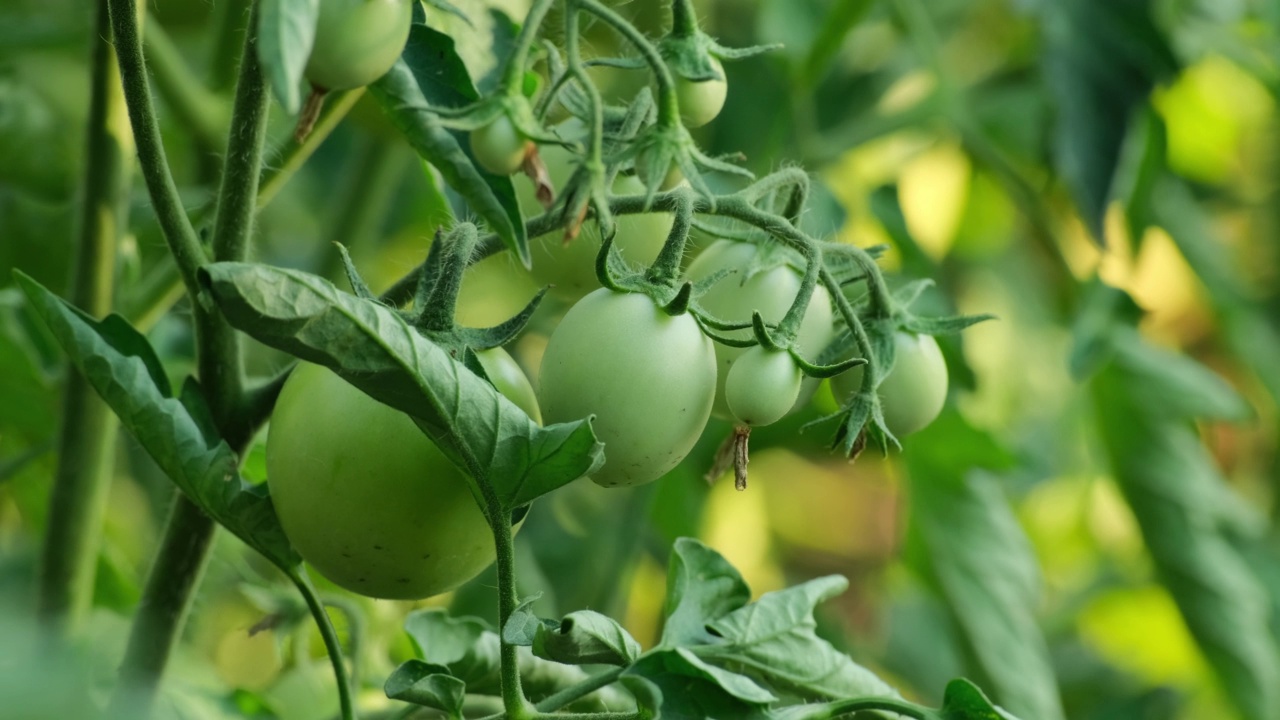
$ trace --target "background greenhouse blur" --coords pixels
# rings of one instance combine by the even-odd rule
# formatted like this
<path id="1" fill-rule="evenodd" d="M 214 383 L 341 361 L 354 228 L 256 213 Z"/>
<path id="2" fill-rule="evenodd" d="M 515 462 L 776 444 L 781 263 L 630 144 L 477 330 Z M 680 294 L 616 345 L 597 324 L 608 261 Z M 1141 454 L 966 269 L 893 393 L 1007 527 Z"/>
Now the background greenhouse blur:
<path id="1" fill-rule="evenodd" d="M 1275 629 L 1280 623 L 1280 563 L 1274 525 L 1280 469 L 1280 204 L 1275 196 L 1280 169 L 1280 5 L 1250 0 L 721 0 L 700 4 L 705 29 L 729 45 L 783 42 L 783 50 L 727 65 L 730 89 L 724 114 L 694 135 L 712 153 L 744 152 L 753 171 L 802 164 L 819 182 L 808 229 L 863 246 L 889 244 L 883 263 L 897 277 L 934 277 L 933 308 L 999 316 L 944 342 L 954 388 L 943 418 L 886 458 L 870 450 L 852 464 L 826 450 L 830 427 L 799 428 L 836 406 L 825 388 L 806 413 L 754 434 L 749 490 L 701 479 L 728 425 L 714 421 L 693 455 L 660 483 L 623 493 L 580 482 L 537 504 L 517 540 L 523 593 L 542 592 L 547 615 L 588 607 L 615 614 L 644 646 L 657 637 L 669 544 L 680 535 L 700 536 L 740 568 L 756 594 L 826 573 L 847 575 L 852 589 L 823 608 L 820 630 L 859 660 L 930 704 L 950 676 L 971 676 L 1021 717 L 1074 720 L 1263 717 L 1280 692 Z M 17 266 L 57 291 L 69 279 L 74 197 L 87 95 L 88 9 L 71 0 L 8 0 L 0 6 L 0 609 L 0 696 L 54 689 L 50 718 L 101 698 L 113 676 L 172 487 L 131 439 L 121 436 L 91 615 L 74 668 L 27 662 L 35 642 L 27 625 L 52 469 L 64 358 L 25 308 L 9 274 Z M 346 243 L 376 290 L 420 263 L 435 228 L 455 217 L 450 196 L 372 106 L 364 100 L 261 216 L 261 260 L 340 276 L 333 240 Z M 256 713 L 291 720 L 329 718 L 336 706 L 332 675 L 306 610 L 273 568 L 222 532 L 166 690 L 161 717 L 212 718 Z M 1148 341 L 1211 367 L 1252 409 L 1239 421 L 1197 421 L 1206 456 L 1185 433 L 1157 446 L 1107 419 L 1110 399 L 1095 382 L 1072 374 L 1105 291 L 1096 280 L 1129 293 L 1145 313 L 1138 326 Z M 206 25 L 245 0 L 160 0 L 147 8 L 148 52 L 179 55 L 181 78 L 157 77 L 165 137 L 189 208 L 204 202 L 229 103 L 225 78 L 205 77 Z M 351 612 L 335 616 L 343 633 L 360 617 L 365 701 L 376 707 L 381 679 L 411 650 L 399 624 L 412 603 L 366 600 L 326 586 Z M 120 256 L 121 311 L 139 307 L 144 294 L 179 290 L 141 182 L 134 183 L 134 232 Z M 504 253 L 472 269 L 459 319 L 477 325 L 510 317 L 537 289 Z M 487 70 L 494 18 L 478 0 L 456 1 L 474 23 L 430 11 L 431 22 L 453 35 L 474 74 Z M 191 337 L 179 316 L 139 318 L 173 374 L 190 370 Z M 561 305 L 550 299 L 513 352 L 532 376 Z M 425 603 L 490 616 L 492 577 L 482 576 L 456 592 Z M 620 8 L 654 35 L 666 20 L 658 4 L 644 0 Z M 615 98 L 638 89 L 626 70 L 598 70 Z M 251 370 L 281 368 L 285 356 L 253 345 Z M 601 56 L 618 50 L 610 33 L 593 26 L 590 41 Z M 260 442 L 246 461 L 249 478 L 266 475 Z M 272 138 L 287 138 L 292 119 L 273 110 Z M 520 19 L 523 4 L 512 0 L 500 8 Z M 1113 183 L 1107 158 L 1120 153 Z"/>

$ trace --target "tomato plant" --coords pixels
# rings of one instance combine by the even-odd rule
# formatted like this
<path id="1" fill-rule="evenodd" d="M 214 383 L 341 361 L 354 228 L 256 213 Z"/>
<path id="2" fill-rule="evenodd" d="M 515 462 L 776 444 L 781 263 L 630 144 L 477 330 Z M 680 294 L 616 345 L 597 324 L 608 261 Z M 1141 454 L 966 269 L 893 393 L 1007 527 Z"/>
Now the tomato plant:
<path id="1" fill-rule="evenodd" d="M 530 0 L 519 3 L 386 0 L 223 0 L 138 7 L 136 0 L 17 0 L 0 7 L 0 631 L 0 712 L 35 718 L 497 718 L 552 720 L 818 720 L 871 715 L 918 720 L 1280 718 L 1275 479 L 1280 358 L 1274 241 L 1275 14 L 1259 3 L 1050 3 Z"/>
<path id="2" fill-rule="evenodd" d="M 690 315 L 669 317 L 647 297 L 639 294 L 623 294 L 602 288 L 587 295 L 571 308 L 548 341 L 539 376 L 539 396 L 548 423 L 595 415 L 593 427 L 606 448 L 606 464 L 591 475 L 594 482 L 607 487 L 632 486 L 654 481 L 676 466 L 692 449 L 709 417 L 714 392 L 715 368 L 713 345 Z"/>
<path id="3" fill-rule="evenodd" d="M 267 472 L 275 508 L 288 537 L 304 558 L 327 578 L 352 591 L 379 598 L 419 599 L 447 591 L 470 579 L 493 562 L 494 552 L 486 521 L 469 488 L 466 478 L 405 414 L 381 404 L 322 366 L 303 364 L 294 370 L 282 391 L 271 422 L 266 449 Z M 539 411 L 530 385 L 508 354 L 498 349 L 478 356 L 498 389 L 536 418 Z"/>

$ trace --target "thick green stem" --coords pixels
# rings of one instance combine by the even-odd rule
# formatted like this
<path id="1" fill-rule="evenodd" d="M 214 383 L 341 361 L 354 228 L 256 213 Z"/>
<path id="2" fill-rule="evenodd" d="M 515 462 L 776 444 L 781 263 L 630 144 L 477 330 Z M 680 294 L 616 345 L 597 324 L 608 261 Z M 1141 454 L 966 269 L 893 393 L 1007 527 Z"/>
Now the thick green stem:
<path id="1" fill-rule="evenodd" d="M 258 193 L 257 208 L 261 210 L 266 207 L 346 115 L 366 90 L 362 88 L 329 93 L 320 115 L 308 136 L 300 143 L 291 135 L 286 146 L 272 155 L 281 157 L 273 168 L 263 173 Z"/>
<path id="2" fill-rule="evenodd" d="M 69 372 L 57 449 L 58 459 L 44 540 L 37 608 L 38 615 L 60 635 L 74 630 L 91 605 L 96 562 L 111 476 L 118 425 L 111 411 L 79 372 Z M 105 1 L 99 1 L 91 62 L 91 91 L 87 129 L 86 162 L 79 209 L 76 265 L 72 280 L 71 303 L 96 318 L 111 312 L 117 241 L 126 227 L 133 147 L 111 39 L 109 15 Z"/>
<path id="3" fill-rule="evenodd" d="M 106 715 L 113 720 L 139 720 L 148 717 L 165 667 L 178 638 L 204 567 L 216 527 L 215 522 L 181 493 L 176 492 L 159 552 L 150 571 L 133 624 L 120 672 L 119 683 Z"/>
<path id="4" fill-rule="evenodd" d="M 207 260 L 196 233 L 181 203 L 173 177 L 168 165 L 151 96 L 140 34 L 136 0 L 107 0 L 123 89 L 136 142 L 140 170 L 145 180 L 160 227 L 178 266 L 188 293 L 195 297 L 199 289 L 196 277 L 197 268 Z"/>
<path id="5" fill-rule="evenodd" d="M 576 0 L 575 4 L 584 10 L 590 12 L 612 27 L 639 51 L 652 70 L 657 86 L 658 119 L 657 123 L 660 127 L 669 128 L 679 127 L 681 123 L 675 84 L 669 68 L 654 45 L 631 24 L 608 8 L 593 0 Z M 575 46 L 570 45 L 570 52 L 574 52 Z M 696 21 L 693 25 L 693 31 L 697 30 Z"/>
<path id="6" fill-rule="evenodd" d="M 256 53 L 256 33 L 249 32 L 246 36 L 233 108 L 232 119 L 220 186 L 212 240 L 215 261 L 240 261 L 245 259 L 256 207 L 259 178 L 266 132 L 269 96 L 264 75 Z M 251 14 L 251 24 L 257 16 L 256 11 Z"/>
<path id="7" fill-rule="evenodd" d="M 502 74 L 502 82 L 503 90 L 509 93 L 520 93 L 528 55 L 536 39 L 544 19 L 553 4 L 554 0 L 534 0 L 517 37 L 512 51 L 506 59 Z"/>
<path id="8" fill-rule="evenodd" d="M 680 273 L 680 265 L 683 258 L 693 217 L 694 201 L 690 191 L 682 191 L 676 204 L 672 227 L 663 246 L 646 274 L 650 281 L 674 285 Z"/>
<path id="9" fill-rule="evenodd" d="M 188 129 L 200 152 L 206 154 L 217 153 L 221 148 L 223 123 L 226 119 L 224 102 L 206 90 L 192 72 L 176 46 L 159 24 L 153 21 L 148 23 L 144 40 L 150 67 L 154 73 L 157 90 L 179 121 L 181 126 Z"/>
<path id="10" fill-rule="evenodd" d="M 236 77 L 240 58 L 239 51 L 243 44 L 249 25 L 250 8 L 254 0 L 220 0 L 216 3 L 217 27 L 211 54 L 209 85 L 216 93 L 230 89 Z"/>
<path id="11" fill-rule="evenodd" d="M 294 573 L 290 573 L 290 579 L 303 597 L 319 629 L 336 678 L 342 720 L 356 720 L 356 715 L 352 693 L 352 683 L 344 662 L 342 648 L 335 628 L 304 569 L 300 569 Z"/>
<path id="12" fill-rule="evenodd" d="M 587 96 L 591 112 L 590 137 L 586 157 L 586 166 L 592 168 L 602 168 L 603 103 L 599 92 L 588 76 L 581 61 L 579 49 L 580 26 L 577 11 L 578 5 L 583 4 L 581 0 L 571 0 L 568 5 L 565 16 L 566 61 L 569 73 L 579 84 Z"/>
<path id="13" fill-rule="evenodd" d="M 341 269 L 340 256 L 332 244 L 341 243 L 350 248 L 375 238 L 400 185 L 408 155 L 401 151 L 401 146 L 388 137 L 372 136 L 358 140 L 333 203 L 336 212 L 327 225 L 321 250 L 325 255 L 321 274 L 331 278 Z"/>
<path id="14" fill-rule="evenodd" d="M 496 558 L 495 563 L 498 575 L 499 635 L 519 604 L 515 573 L 515 552 L 509 514 L 502 511 L 495 495 L 488 499 L 489 513 L 495 542 Z M 523 692 L 519 670 L 518 647 L 506 642 L 504 638 L 501 642 L 501 690 L 506 716 L 511 720 L 523 720 L 531 715 L 532 710 Z M 485 495 L 492 495 L 492 489 L 485 489 Z M 488 488 L 488 483 L 481 483 L 482 487 Z"/>
<path id="15" fill-rule="evenodd" d="M 538 712 L 549 713 L 558 710 L 592 693 L 617 681 L 626 668 L 616 667 L 589 677 L 583 681 L 553 694 L 536 703 L 534 707 Z"/>

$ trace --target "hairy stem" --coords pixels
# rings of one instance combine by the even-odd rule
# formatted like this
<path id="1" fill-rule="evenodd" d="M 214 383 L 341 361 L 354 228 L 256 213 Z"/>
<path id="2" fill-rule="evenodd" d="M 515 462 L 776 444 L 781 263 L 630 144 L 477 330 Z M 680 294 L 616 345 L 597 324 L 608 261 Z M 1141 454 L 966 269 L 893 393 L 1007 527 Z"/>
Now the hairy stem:
<path id="1" fill-rule="evenodd" d="M 245 36 L 249 27 L 249 10 L 254 0 L 221 0 L 215 4 L 217 15 L 217 23 L 211 55 L 209 78 L 209 86 L 216 92 L 221 92 L 230 88 L 235 80 L 240 59 L 239 50 L 243 45 Z"/>
<path id="2" fill-rule="evenodd" d="M 73 631 L 91 606 L 95 570 L 111 475 L 118 424 L 111 411 L 79 372 L 71 371 L 65 389 L 56 454 L 58 458 L 45 533 L 37 605 L 37 615 L 60 635 Z M 86 161 L 78 216 L 77 254 L 70 299 L 75 306 L 96 318 L 111 312 L 117 241 L 126 228 L 133 149 L 111 38 L 110 19 L 105 1 L 99 1 L 91 64 L 91 92 L 87 128 Z"/>
<path id="3" fill-rule="evenodd" d="M 503 90 L 512 93 L 519 93 L 521 88 L 528 55 L 536 39 L 544 19 L 553 4 L 554 0 L 534 0 L 517 37 L 511 52 L 506 59 L 502 72 L 502 80 Z"/>
<path id="4" fill-rule="evenodd" d="M 489 512 L 495 542 L 496 558 L 495 563 L 498 576 L 499 625 L 499 636 L 519 604 L 515 573 L 515 553 L 509 513 L 503 512 L 497 497 L 488 498 Z M 531 711 L 521 685 L 518 657 L 518 647 L 509 643 L 503 638 L 501 642 L 501 690 L 506 716 L 512 720 L 520 720 L 529 716 Z M 493 494 L 487 482 L 482 482 L 486 496 Z"/>
<path id="5" fill-rule="evenodd" d="M 140 170 L 146 183 L 159 224 L 189 293 L 194 298 L 199 290 L 195 272 L 207 259 L 196 233 L 181 203 L 173 177 L 168 165 L 153 104 L 139 30 L 137 0 L 107 0 L 124 94 L 136 143 Z"/>
<path id="6" fill-rule="evenodd" d="M 536 703 L 534 707 L 538 712 L 548 713 L 556 711 L 592 693 L 617 681 L 626 668 L 616 667 L 589 677 L 577 684 L 559 691 Z"/>
<path id="7" fill-rule="evenodd" d="M 120 673 L 119 682 L 106 716 L 114 720 L 148 718 L 165 667 L 178 638 L 207 559 L 208 553 L 217 525 L 183 494 L 176 492 L 159 552 L 149 573 L 140 604 L 134 619 Z"/>
<path id="8" fill-rule="evenodd" d="M 662 127 L 677 127 L 681 124 L 674 80 L 668 67 L 653 44 L 630 23 L 608 8 L 593 0 L 576 0 L 575 4 L 579 5 L 583 10 L 590 12 L 612 27 L 635 47 L 649 65 L 654 75 L 657 85 L 658 125 Z M 679 14 L 674 8 L 681 2 L 677 1 L 672 10 Z M 696 22 L 692 30 L 697 31 Z"/>
<path id="9" fill-rule="evenodd" d="M 206 90 L 191 70 L 172 40 L 158 23 L 151 21 L 147 26 L 144 41 L 150 67 L 154 73 L 157 90 L 179 121 L 181 126 L 188 129 L 201 154 L 215 154 L 222 148 L 222 129 L 226 116 L 223 101 Z"/>

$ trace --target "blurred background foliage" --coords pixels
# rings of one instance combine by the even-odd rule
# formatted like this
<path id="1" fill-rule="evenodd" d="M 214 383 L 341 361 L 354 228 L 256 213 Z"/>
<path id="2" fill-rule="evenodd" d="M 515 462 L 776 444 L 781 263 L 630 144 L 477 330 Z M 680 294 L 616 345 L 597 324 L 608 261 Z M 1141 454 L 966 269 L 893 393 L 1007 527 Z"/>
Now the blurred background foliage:
<path id="1" fill-rule="evenodd" d="M 889 244 L 883 263 L 895 277 L 933 277 L 938 285 L 921 300 L 935 310 L 999 315 L 944 343 L 954 388 L 944 417 L 885 458 L 869 451 L 852 464 L 825 451 L 826 428 L 798 430 L 835 406 L 825 390 L 804 414 L 756 433 L 749 491 L 701 477 L 728 426 L 714 421 L 690 459 L 657 484 L 625 492 L 578 483 L 537 504 L 517 539 L 523 593 L 542 592 L 540 615 L 591 608 L 617 615 L 644 645 L 656 639 L 670 542 L 681 534 L 702 537 L 741 569 L 756 594 L 829 572 L 848 575 L 853 586 L 821 615 L 822 632 L 911 695 L 933 705 L 947 678 L 968 675 L 1024 719 L 1280 718 L 1280 562 L 1275 525 L 1280 464 L 1280 247 L 1278 70 L 1280 5 L 1256 0 L 710 0 L 699 5 L 705 29 L 727 45 L 783 42 L 785 49 L 728 65 L 729 98 L 721 117 L 694 135 L 713 154 L 742 150 L 755 173 L 801 164 L 819 181 L 806 227 L 863 246 Z M 0 8 L 0 608 L 0 693 L 38 717 L 75 717 L 108 692 L 172 487 L 130 438 L 120 437 L 91 615 L 79 634 L 85 648 L 51 683 L 28 622 L 49 490 L 65 362 L 11 285 L 15 267 L 54 289 L 67 288 L 88 84 L 89 7 L 69 0 L 7 0 Z M 260 217 L 257 259 L 337 276 L 336 240 L 348 245 L 376 290 L 418 264 L 437 225 L 470 215 L 364 99 Z M 333 682 L 306 611 L 275 570 L 222 533 L 167 683 L 161 717 L 323 719 L 336 712 Z M 187 206 L 198 214 L 212 191 L 229 102 L 229 73 L 206 69 L 245 0 L 163 0 L 148 7 L 147 32 L 166 140 Z M 175 378 L 191 372 L 192 342 L 184 306 L 159 314 L 181 294 L 141 183 L 135 181 L 129 234 L 119 248 L 116 308 L 147 329 Z M 416 604 L 366 600 L 327 586 L 344 638 L 358 637 L 363 701 L 378 708 L 385 674 L 412 651 L 399 623 L 409 608 L 428 604 L 491 617 L 494 578 L 484 575 L 454 593 Z M 460 319 L 474 325 L 510 316 L 537 288 L 502 255 L 472 269 Z M 493 25 L 524 16 L 522 0 L 456 2 L 472 22 L 429 11 L 429 22 L 451 34 L 476 78 L 491 68 Z M 565 309 L 550 299 L 512 351 L 534 379 L 547 334 Z M 626 70 L 596 70 L 607 97 L 628 98 L 644 80 Z M 646 0 L 619 8 L 653 36 L 668 21 L 660 4 Z M 284 357 L 254 345 L 249 368 L 262 375 L 284 366 Z M 597 26 L 587 33 L 592 54 L 620 53 L 616 38 Z M 264 479 L 261 443 L 247 457 L 247 476 Z M 292 120 L 274 111 L 271 136 L 282 146 Z"/>

